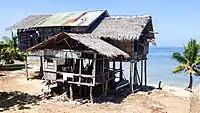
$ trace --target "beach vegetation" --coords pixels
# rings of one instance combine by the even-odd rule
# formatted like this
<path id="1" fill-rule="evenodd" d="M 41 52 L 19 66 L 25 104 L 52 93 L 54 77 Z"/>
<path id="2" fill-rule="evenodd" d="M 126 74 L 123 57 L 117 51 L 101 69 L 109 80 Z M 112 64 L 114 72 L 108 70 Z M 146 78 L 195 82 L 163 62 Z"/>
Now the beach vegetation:
<path id="1" fill-rule="evenodd" d="M 177 52 L 173 53 L 172 58 L 176 60 L 179 63 L 177 67 L 175 67 L 172 71 L 173 73 L 177 73 L 184 72 L 184 73 L 189 75 L 189 84 L 187 88 L 186 89 L 191 91 L 192 90 L 193 80 L 193 75 L 200 75 L 200 55 L 199 53 L 200 49 L 200 45 L 197 41 L 196 39 L 191 39 L 188 43 L 187 45 L 184 45 L 184 49 L 183 53 L 181 53 Z"/>
<path id="2" fill-rule="evenodd" d="M 26 54 L 22 52 L 19 51 L 18 44 L 18 38 L 19 37 L 15 36 L 11 38 L 9 37 L 2 37 L 0 43 L 0 60 L 1 64 L 13 64 L 15 60 L 24 61 L 25 59 Z"/>

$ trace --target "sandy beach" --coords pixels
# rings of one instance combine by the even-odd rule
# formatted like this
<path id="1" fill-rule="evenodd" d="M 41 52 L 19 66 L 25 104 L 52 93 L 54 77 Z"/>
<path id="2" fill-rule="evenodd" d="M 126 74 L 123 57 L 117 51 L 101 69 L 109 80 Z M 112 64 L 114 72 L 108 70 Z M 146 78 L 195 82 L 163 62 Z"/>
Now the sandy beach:
<path id="1" fill-rule="evenodd" d="M 0 80 L 0 111 L 7 113 L 53 113 L 57 112 L 64 113 L 103 113 L 101 112 L 108 113 L 106 112 L 113 113 L 170 113 L 188 113 L 191 107 L 191 98 L 193 93 L 187 91 L 181 88 L 174 87 L 170 86 L 162 86 L 163 90 L 159 90 L 155 89 L 150 92 L 138 92 L 135 94 L 131 94 L 127 96 L 109 96 L 107 101 L 92 104 L 88 103 L 83 104 L 76 102 L 67 101 L 63 102 L 58 100 L 58 97 L 54 97 L 53 99 L 47 100 L 46 99 L 42 100 L 38 98 L 38 95 L 41 94 L 41 90 L 43 86 L 41 80 L 31 80 L 27 81 L 25 77 L 25 73 L 24 69 L 19 71 L 4 71 L 0 72 L 1 75 Z M 193 102 L 192 106 L 197 106 L 200 102 L 193 99 Z M 196 111 L 200 110 L 200 109 L 195 109 Z"/>

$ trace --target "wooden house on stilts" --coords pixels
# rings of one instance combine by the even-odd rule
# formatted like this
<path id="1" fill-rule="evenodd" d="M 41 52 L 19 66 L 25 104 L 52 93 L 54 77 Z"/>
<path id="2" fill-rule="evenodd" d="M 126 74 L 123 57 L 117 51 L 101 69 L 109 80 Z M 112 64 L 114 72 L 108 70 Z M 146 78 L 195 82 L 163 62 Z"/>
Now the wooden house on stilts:
<path id="1" fill-rule="evenodd" d="M 69 90 L 69 94 L 71 99 L 75 96 L 90 96 L 91 100 L 93 100 L 93 94 L 96 95 L 102 94 L 106 96 L 109 90 L 116 90 L 130 84 L 131 91 L 133 91 L 143 85 L 147 85 L 147 56 L 149 49 L 149 42 L 155 44 L 155 40 L 151 16 L 142 16 L 122 17 L 120 16 L 116 17 L 110 16 L 106 10 L 98 10 L 96 11 L 75 12 L 67 13 L 63 13 L 44 15 L 31 15 L 10 27 L 6 30 L 17 30 L 17 34 L 19 38 L 20 50 L 30 52 L 30 55 L 40 56 L 41 68 L 40 68 L 43 79 L 59 86 L 61 90 Z M 130 75 L 127 81 L 123 76 L 123 68 L 122 62 L 130 62 Z M 116 68 L 116 62 L 119 62 L 119 69 Z M 140 63 L 140 69 L 137 67 L 138 63 Z M 120 76 L 116 76 L 118 72 Z M 119 77 L 118 81 L 115 80 Z"/>

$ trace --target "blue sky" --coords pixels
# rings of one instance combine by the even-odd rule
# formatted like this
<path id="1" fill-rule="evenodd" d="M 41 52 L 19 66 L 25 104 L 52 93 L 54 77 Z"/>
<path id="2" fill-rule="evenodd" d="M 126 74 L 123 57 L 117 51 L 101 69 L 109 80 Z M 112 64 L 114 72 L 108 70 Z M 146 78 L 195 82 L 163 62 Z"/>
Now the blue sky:
<path id="1" fill-rule="evenodd" d="M 109 14 L 114 15 L 152 15 L 154 27 L 155 32 L 156 31 L 160 33 L 156 37 L 157 42 L 158 46 L 181 46 L 185 43 L 192 37 L 192 38 L 196 37 L 197 40 L 200 40 L 200 1 L 196 0 L 164 0 L 99 0 L 97 1 L 91 0 L 36 0 L 2 0 L 0 6 L 0 36 L 6 35 L 10 35 L 10 32 L 4 30 L 6 27 L 10 26 L 16 22 L 27 16 L 31 14 L 43 14 L 60 12 L 77 11 L 89 10 L 104 9 L 108 10 Z"/>

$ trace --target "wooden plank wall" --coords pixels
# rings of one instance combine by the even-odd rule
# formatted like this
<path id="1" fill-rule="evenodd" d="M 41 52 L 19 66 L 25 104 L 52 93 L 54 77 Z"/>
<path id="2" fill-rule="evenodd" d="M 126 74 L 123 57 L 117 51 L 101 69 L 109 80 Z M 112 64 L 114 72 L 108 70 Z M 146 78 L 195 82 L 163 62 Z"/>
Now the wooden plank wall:
<path id="1" fill-rule="evenodd" d="M 75 27 L 66 26 L 64 27 L 46 27 L 34 28 L 37 32 L 38 30 L 39 35 L 32 29 L 19 29 L 17 30 L 17 34 L 19 38 L 19 47 L 21 51 L 25 51 L 26 49 L 35 45 L 39 43 L 40 43 L 46 39 L 48 39 L 50 37 L 62 32 L 79 33 L 85 32 L 87 29 L 87 27 L 79 27 L 73 26 Z M 32 46 L 30 42 L 31 38 L 30 35 L 34 36 L 33 37 L 32 42 L 33 43 Z"/>

